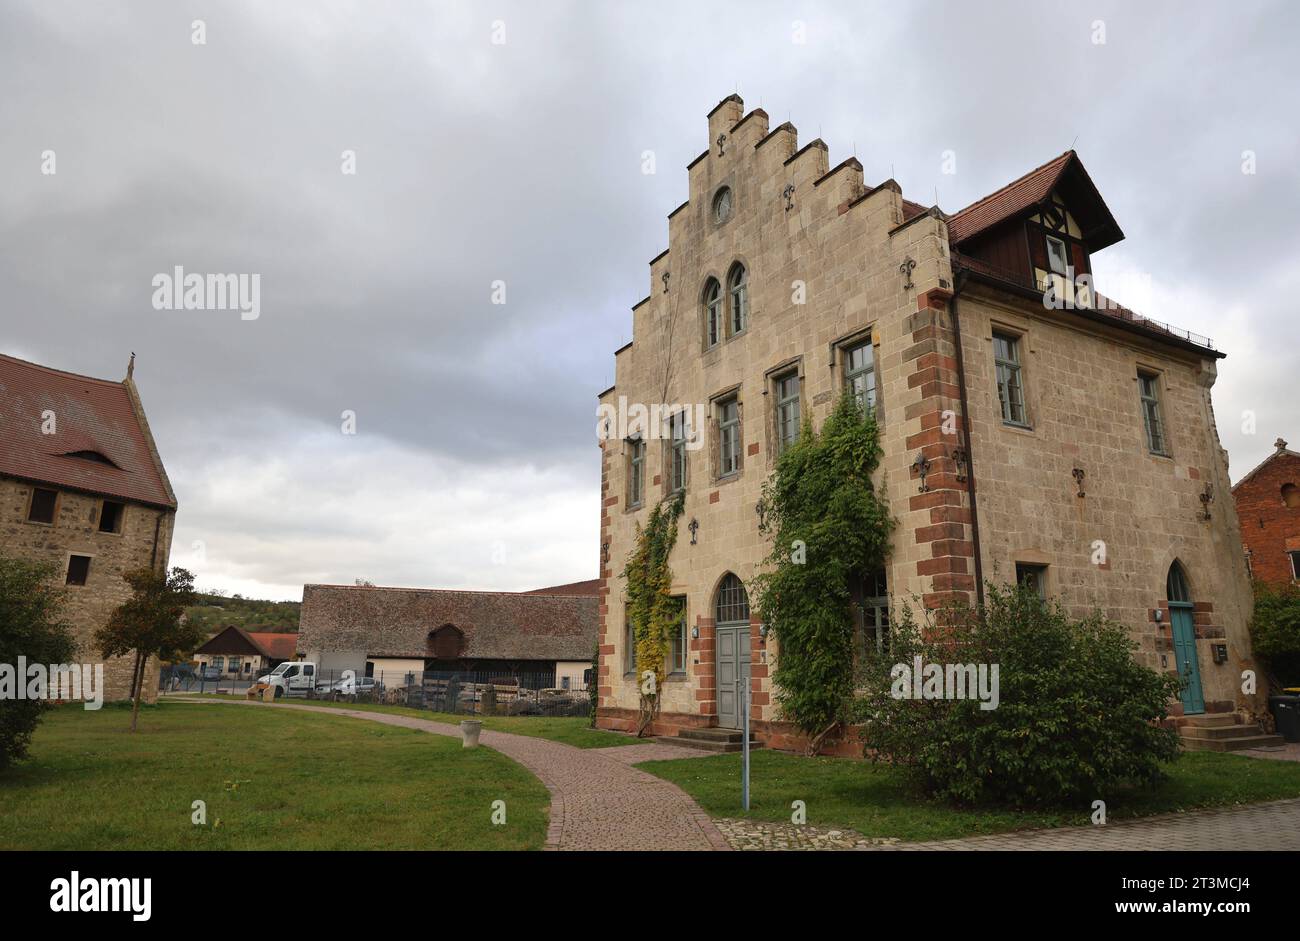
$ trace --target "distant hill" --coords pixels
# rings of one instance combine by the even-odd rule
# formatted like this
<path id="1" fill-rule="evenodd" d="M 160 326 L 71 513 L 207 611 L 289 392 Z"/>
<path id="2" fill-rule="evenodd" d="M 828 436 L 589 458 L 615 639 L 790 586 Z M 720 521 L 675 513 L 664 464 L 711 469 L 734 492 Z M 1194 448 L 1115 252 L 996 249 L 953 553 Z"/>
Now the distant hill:
<path id="1" fill-rule="evenodd" d="M 250 632 L 274 632 L 294 633 L 298 632 L 301 603 L 294 601 L 279 602 L 244 598 L 238 595 L 231 596 L 209 593 L 199 593 L 199 603 L 186 609 L 188 619 L 203 626 L 210 636 L 230 626 L 236 626 Z"/>

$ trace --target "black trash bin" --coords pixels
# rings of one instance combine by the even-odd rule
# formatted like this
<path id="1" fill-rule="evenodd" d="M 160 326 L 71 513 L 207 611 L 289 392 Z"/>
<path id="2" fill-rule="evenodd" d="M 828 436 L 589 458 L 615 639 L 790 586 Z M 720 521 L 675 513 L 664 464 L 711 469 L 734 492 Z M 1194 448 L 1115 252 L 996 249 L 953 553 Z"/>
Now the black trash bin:
<path id="1" fill-rule="evenodd" d="M 1274 695 L 1269 698 L 1270 709 L 1274 717 L 1276 730 L 1288 743 L 1295 743 L 1300 742 L 1300 695 Z"/>

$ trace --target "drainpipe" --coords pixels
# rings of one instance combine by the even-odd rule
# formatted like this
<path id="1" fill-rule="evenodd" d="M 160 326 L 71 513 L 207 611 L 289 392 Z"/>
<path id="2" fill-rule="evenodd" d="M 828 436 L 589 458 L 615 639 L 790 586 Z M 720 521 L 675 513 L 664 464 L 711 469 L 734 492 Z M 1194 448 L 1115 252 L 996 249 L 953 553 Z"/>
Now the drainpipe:
<path id="1" fill-rule="evenodd" d="M 962 421 L 967 462 L 967 479 L 970 505 L 977 601 L 982 608 L 984 601 L 984 582 L 982 568 L 982 557 L 978 516 L 975 468 L 976 464 L 972 450 L 969 411 L 962 344 L 962 337 L 958 309 L 958 296 L 964 288 L 967 280 L 967 272 L 960 268 L 954 278 L 954 287 L 950 303 L 950 313 L 952 321 L 958 375 L 959 395 L 962 411 Z"/>

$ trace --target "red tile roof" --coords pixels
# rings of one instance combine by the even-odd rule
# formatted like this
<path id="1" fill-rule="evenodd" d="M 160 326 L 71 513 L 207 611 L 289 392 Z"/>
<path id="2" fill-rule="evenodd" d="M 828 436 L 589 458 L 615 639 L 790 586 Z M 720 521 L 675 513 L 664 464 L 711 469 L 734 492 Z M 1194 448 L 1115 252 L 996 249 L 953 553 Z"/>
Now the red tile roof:
<path id="1" fill-rule="evenodd" d="M 599 622 L 599 597 L 593 596 L 307 584 L 304 589 L 299 638 L 301 651 L 365 651 L 370 656 L 426 658 L 429 632 L 448 623 L 462 632 L 466 643 L 464 657 L 474 659 L 541 660 L 590 660 L 596 642 Z"/>
<path id="2" fill-rule="evenodd" d="M 955 245 L 1037 204 L 1053 191 L 1065 170 L 1076 155 L 1071 149 L 951 216 L 948 221 L 949 241 Z"/>
<path id="3" fill-rule="evenodd" d="M 279 660 L 291 660 L 295 655 L 298 638 L 298 633 L 245 632 L 247 637 L 264 650 L 268 658 Z"/>
<path id="4" fill-rule="evenodd" d="M 0 474 L 174 509 L 176 502 L 150 449 L 151 440 L 132 402 L 133 385 L 128 381 L 112 382 L 56 370 L 0 354 Z M 54 413 L 56 434 L 42 434 L 43 413 Z M 70 454 L 84 451 L 101 453 L 112 465 Z"/>

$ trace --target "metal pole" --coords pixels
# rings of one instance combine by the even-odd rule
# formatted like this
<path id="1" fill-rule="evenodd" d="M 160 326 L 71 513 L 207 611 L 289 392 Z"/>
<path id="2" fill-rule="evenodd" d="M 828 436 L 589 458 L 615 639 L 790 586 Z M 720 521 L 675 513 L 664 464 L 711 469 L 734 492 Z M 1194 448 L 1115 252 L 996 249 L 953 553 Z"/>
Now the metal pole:
<path id="1" fill-rule="evenodd" d="M 742 808 L 748 812 L 750 805 L 750 684 L 747 677 L 743 681 L 742 760 Z"/>

